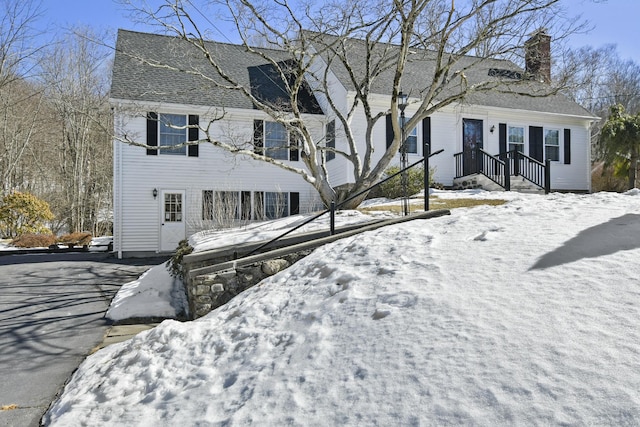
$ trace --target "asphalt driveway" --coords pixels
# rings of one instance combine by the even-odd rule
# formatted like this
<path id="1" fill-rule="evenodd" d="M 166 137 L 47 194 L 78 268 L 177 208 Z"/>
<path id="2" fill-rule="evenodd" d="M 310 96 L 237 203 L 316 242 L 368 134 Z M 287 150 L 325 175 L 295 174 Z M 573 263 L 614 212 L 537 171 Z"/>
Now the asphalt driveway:
<path id="1" fill-rule="evenodd" d="M 83 360 L 101 341 L 109 325 L 104 316 L 110 302 L 122 284 L 135 279 L 148 268 L 163 262 L 166 258 L 118 260 L 106 253 L 65 253 L 61 254 L 40 254 L 0 256 L 0 379 L 0 426 L 35 427 L 55 396 L 61 389 L 67 379 Z"/>

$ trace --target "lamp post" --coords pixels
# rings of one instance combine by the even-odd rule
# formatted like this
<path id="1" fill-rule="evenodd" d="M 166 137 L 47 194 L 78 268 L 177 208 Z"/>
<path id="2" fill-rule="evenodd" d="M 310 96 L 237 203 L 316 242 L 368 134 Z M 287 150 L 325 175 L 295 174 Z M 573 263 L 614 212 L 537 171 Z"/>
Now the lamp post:
<path id="1" fill-rule="evenodd" d="M 408 103 L 408 95 L 400 91 L 398 95 L 398 108 L 400 109 L 401 131 L 401 144 L 400 148 L 401 158 L 401 184 L 403 197 L 402 200 L 403 212 L 404 216 L 407 216 L 409 212 L 408 197 L 408 178 L 406 169 L 407 167 L 407 151 L 406 144 L 405 121 L 405 109 Z"/>

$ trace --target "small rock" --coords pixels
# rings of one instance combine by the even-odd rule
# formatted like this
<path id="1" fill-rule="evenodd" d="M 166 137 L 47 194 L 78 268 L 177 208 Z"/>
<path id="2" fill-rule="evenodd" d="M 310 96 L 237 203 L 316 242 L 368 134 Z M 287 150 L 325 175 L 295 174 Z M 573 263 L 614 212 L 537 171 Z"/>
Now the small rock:
<path id="1" fill-rule="evenodd" d="M 286 268 L 290 265 L 286 260 L 282 259 L 277 259 L 273 260 L 270 260 L 263 263 L 261 268 L 263 273 L 269 276 L 273 275 L 281 271 Z"/>
<path id="2" fill-rule="evenodd" d="M 195 295 L 199 296 L 200 295 L 205 295 L 209 294 L 211 287 L 208 285 L 197 285 Z"/>
<path id="3" fill-rule="evenodd" d="M 219 293 L 223 293 L 225 289 L 224 290 L 224 285 L 220 283 L 216 283 L 211 286 L 211 293 L 215 294 Z"/>

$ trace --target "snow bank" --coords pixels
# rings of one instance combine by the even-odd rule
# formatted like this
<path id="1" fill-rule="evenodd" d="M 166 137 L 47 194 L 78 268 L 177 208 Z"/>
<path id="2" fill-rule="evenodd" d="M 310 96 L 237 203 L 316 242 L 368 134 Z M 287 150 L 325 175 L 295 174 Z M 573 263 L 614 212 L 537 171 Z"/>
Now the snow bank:
<path id="1" fill-rule="evenodd" d="M 171 277 L 164 263 L 149 269 L 136 280 L 122 286 L 114 298 L 105 316 L 110 319 L 116 321 L 140 317 L 175 318 L 186 311 L 186 298 L 181 283 L 177 283 L 177 279 Z"/>
<path id="2" fill-rule="evenodd" d="M 517 196 L 507 205 L 454 210 L 451 216 L 396 225 L 344 239 L 321 248 L 288 269 L 268 279 L 200 320 L 187 323 L 167 321 L 127 342 L 110 346 L 86 359 L 44 419 L 48 426 L 100 425 L 254 425 L 258 426 L 397 425 L 637 425 L 640 421 L 640 237 L 640 196 L 600 194 L 584 195 Z"/>

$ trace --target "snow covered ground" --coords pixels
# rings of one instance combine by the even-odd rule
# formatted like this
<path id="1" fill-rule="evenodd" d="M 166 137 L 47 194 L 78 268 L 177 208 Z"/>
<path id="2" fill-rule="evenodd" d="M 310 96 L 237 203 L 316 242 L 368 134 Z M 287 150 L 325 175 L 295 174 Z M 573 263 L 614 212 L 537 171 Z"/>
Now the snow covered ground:
<path id="1" fill-rule="evenodd" d="M 104 317 L 117 321 L 135 318 L 177 318 L 186 311 L 188 306 L 184 289 L 180 281 L 169 274 L 165 262 L 148 270 L 136 280 L 123 285 L 112 301 Z"/>
<path id="2" fill-rule="evenodd" d="M 639 425 L 640 415 L 640 192 L 635 190 L 624 195 L 605 193 L 590 195 L 553 194 L 548 196 L 496 193 L 464 193 L 463 197 L 511 198 L 505 206 L 457 209 L 449 216 L 391 226 L 326 245 L 288 269 L 268 279 L 198 321 L 183 323 L 170 320 L 123 343 L 110 346 L 87 358 L 45 417 L 46 426 L 106 425 L 292 426 L 589 425 Z M 460 193 L 442 193 L 441 197 L 461 197 Z"/>

